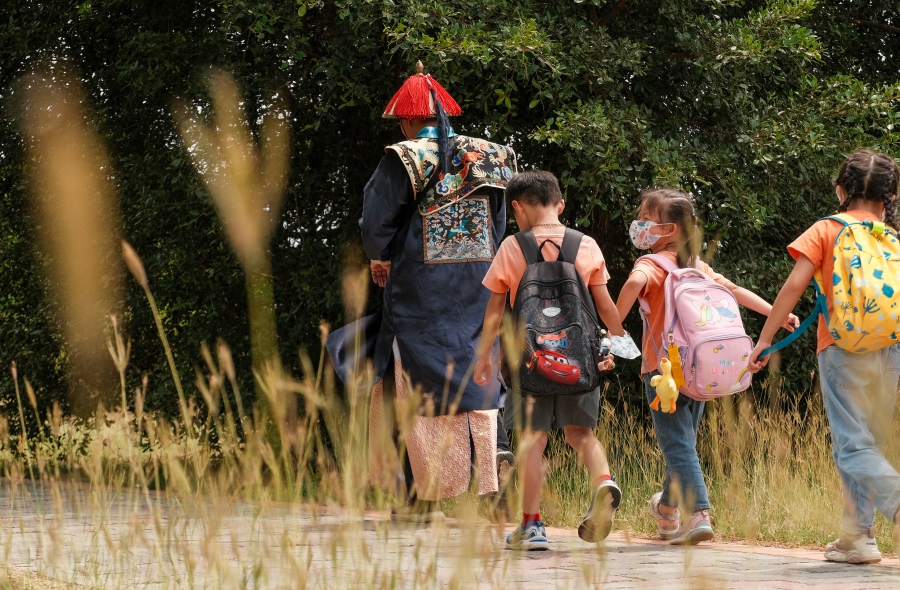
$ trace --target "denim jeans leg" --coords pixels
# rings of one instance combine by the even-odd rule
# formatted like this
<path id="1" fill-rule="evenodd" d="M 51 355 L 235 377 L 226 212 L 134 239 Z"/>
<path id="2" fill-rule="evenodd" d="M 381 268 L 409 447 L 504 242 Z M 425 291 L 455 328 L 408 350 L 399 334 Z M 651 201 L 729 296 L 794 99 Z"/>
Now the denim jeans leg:
<path id="1" fill-rule="evenodd" d="M 831 431 L 834 461 L 843 482 L 845 505 L 841 528 L 847 534 L 860 534 L 873 525 L 876 508 L 892 521 L 900 504 L 900 473 L 885 459 L 882 452 L 888 436 L 896 402 L 897 381 L 900 376 L 900 345 L 866 353 L 851 353 L 833 345 L 819 353 L 819 362 L 823 400 Z"/>
<path id="2" fill-rule="evenodd" d="M 704 403 L 679 395 L 674 413 L 667 413 L 651 410 L 654 430 L 666 462 L 666 476 L 663 486 L 662 505 L 677 508 L 678 500 L 675 487 L 677 484 L 687 512 L 710 509 L 708 494 L 696 449 L 697 433 L 704 407 Z M 656 388 L 650 385 L 650 379 L 659 372 L 654 372 L 643 375 L 647 399 L 650 403 L 656 396 Z"/>

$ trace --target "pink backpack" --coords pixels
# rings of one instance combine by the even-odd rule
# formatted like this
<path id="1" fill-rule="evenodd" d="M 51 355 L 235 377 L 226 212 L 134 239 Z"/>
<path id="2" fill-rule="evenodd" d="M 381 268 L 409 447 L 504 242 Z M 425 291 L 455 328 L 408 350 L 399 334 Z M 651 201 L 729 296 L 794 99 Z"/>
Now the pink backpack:
<path id="1" fill-rule="evenodd" d="M 664 255 L 650 254 L 638 259 L 646 259 L 668 272 L 665 282 L 665 328 L 663 334 L 650 334 L 657 357 L 668 356 L 673 365 L 674 373 L 678 373 L 679 365 L 674 357 L 680 358 L 683 378 L 680 382 L 676 374 L 680 392 L 695 400 L 704 401 L 746 390 L 750 385 L 752 376 L 747 369 L 747 361 L 753 349 L 752 340 L 746 335 L 736 300 L 731 291 L 697 269 L 691 268 L 680 268 Z M 645 332 L 649 332 L 649 307 L 642 298 L 640 302 Z"/>

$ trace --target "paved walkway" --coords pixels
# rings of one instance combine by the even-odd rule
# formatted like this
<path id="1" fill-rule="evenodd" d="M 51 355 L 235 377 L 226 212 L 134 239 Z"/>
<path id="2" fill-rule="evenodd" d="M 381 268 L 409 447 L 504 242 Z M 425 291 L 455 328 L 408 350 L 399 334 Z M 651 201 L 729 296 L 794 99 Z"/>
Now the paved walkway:
<path id="1" fill-rule="evenodd" d="M 77 486 L 17 484 L 0 480 L 0 563 L 20 572 L 38 574 L 59 583 L 108 588 L 509 588 L 526 587 L 540 589 L 600 587 L 612 589 L 651 588 L 734 588 L 801 589 L 900 588 L 900 566 L 895 558 L 876 566 L 849 566 L 825 562 L 819 552 L 714 544 L 685 549 L 654 541 L 627 540 L 617 533 L 601 545 L 587 545 L 568 530 L 550 529 L 552 551 L 522 554 L 503 549 L 503 528 L 453 521 L 427 528 L 394 523 L 375 513 L 353 517 L 335 510 L 314 510 L 272 503 L 248 504 L 172 501 L 159 494 L 104 494 Z"/>

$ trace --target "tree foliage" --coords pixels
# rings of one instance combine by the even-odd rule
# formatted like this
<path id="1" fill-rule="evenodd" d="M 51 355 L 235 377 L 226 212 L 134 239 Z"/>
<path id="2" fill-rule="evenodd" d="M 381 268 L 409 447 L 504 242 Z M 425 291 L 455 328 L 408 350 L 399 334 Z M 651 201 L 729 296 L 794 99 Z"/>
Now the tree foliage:
<path id="1" fill-rule="evenodd" d="M 400 138 L 395 124 L 379 118 L 382 107 L 420 58 L 465 109 L 456 130 L 514 145 L 523 166 L 550 169 L 564 181 L 567 220 L 596 237 L 607 257 L 616 291 L 638 253 L 629 245 L 626 232 L 641 189 L 661 185 L 689 188 L 696 198 L 712 264 L 740 284 L 772 299 L 791 266 L 783 247 L 817 218 L 835 209 L 830 179 L 844 154 L 862 146 L 898 155 L 900 20 L 891 1 L 587 0 L 580 2 L 433 0 L 132 2 L 125 0 L 48 1 L 8 0 L 0 13 L 0 85 L 6 118 L 0 129 L 0 227 L 0 362 L 14 361 L 36 386 L 42 403 L 66 399 L 66 355 L 35 242 L 22 142 L 14 122 L 15 79 L 34 69 L 77 72 L 84 81 L 96 124 L 114 159 L 113 177 L 123 213 L 123 234 L 143 257 L 182 375 L 191 381 L 201 342 L 228 341 L 244 374 L 249 374 L 249 339 L 243 277 L 203 187 L 188 162 L 169 113 L 175 96 L 208 104 L 201 76 L 209 64 L 233 72 L 244 89 L 252 121 L 267 109 L 275 90 L 285 87 L 291 95 L 292 171 L 281 225 L 272 243 L 278 327 L 283 358 L 296 369 L 298 348 L 317 349 L 319 321 L 341 324 L 340 273 L 344 259 L 356 260 L 363 187 L 388 144 Z M 131 376 L 150 375 L 149 406 L 168 408 L 175 396 L 151 316 L 138 285 L 130 285 L 123 303 L 128 334 L 133 340 Z M 807 336 L 785 356 L 789 391 L 805 389 L 814 366 L 814 340 Z M 0 399 L 14 400 L 11 378 L 0 382 Z M 755 335 L 761 318 L 749 317 L 749 331 Z M 636 366 L 627 370 L 622 382 L 633 383 Z M 629 318 L 632 333 L 641 330 L 636 317 Z"/>

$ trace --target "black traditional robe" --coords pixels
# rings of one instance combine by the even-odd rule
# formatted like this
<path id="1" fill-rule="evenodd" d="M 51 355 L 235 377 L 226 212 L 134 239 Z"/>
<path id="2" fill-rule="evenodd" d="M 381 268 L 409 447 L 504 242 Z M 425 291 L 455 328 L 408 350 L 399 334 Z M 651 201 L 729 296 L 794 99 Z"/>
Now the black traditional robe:
<path id="1" fill-rule="evenodd" d="M 424 393 L 433 395 L 437 415 L 447 414 L 455 403 L 457 412 L 498 408 L 500 381 L 492 378 L 484 388 L 473 383 L 472 372 L 485 311 L 491 292 L 481 284 L 505 232 L 506 213 L 503 189 L 486 186 L 479 188 L 467 196 L 425 216 L 420 212 L 410 175 L 397 153 L 388 151 L 365 188 L 363 216 L 360 221 L 364 251 L 369 259 L 392 262 L 384 294 L 384 313 L 375 351 L 375 366 L 381 375 L 388 364 L 395 338 L 403 365 L 414 386 L 421 386 Z M 500 356 L 497 342 L 493 352 L 495 360 Z"/>

